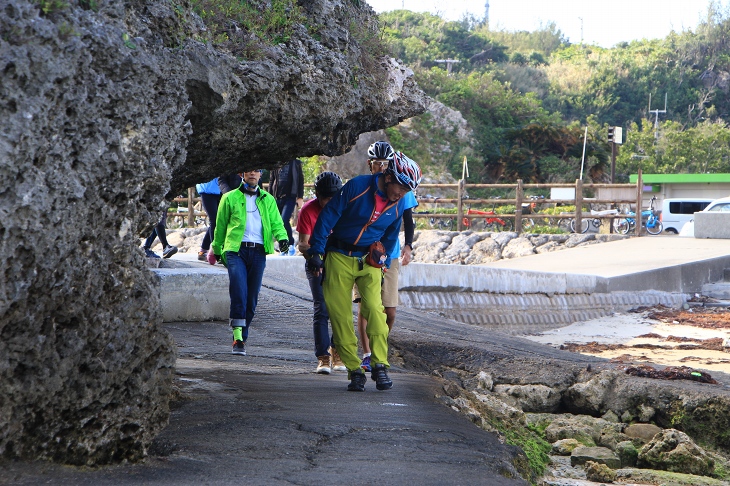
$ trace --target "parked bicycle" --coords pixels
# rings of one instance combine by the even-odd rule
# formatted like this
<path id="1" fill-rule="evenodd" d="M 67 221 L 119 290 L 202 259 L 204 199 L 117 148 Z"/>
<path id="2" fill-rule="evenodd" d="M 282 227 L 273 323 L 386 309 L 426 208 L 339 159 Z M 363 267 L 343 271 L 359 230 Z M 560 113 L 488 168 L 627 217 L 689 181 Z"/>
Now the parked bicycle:
<path id="1" fill-rule="evenodd" d="M 513 222 L 509 219 L 500 218 L 495 211 L 496 206 L 496 202 L 494 202 L 491 211 L 485 211 L 468 208 L 467 215 L 477 215 L 484 216 L 484 218 L 473 219 L 466 217 L 463 218 L 462 222 L 465 228 L 471 228 L 475 230 L 484 229 L 491 232 L 513 231 Z"/>
<path id="2" fill-rule="evenodd" d="M 590 227 L 592 227 L 597 230 L 601 227 L 601 220 L 598 218 L 581 218 L 581 233 L 586 233 Z M 571 232 L 575 233 L 575 219 L 570 219 L 570 226 Z"/>
<path id="3" fill-rule="evenodd" d="M 580 233 L 586 233 L 591 226 L 596 229 L 600 228 L 601 222 L 600 218 L 587 218 L 585 217 L 581 219 L 581 229 Z M 576 227 L 575 218 L 562 218 L 558 223 L 558 227 L 565 232 L 576 233 Z"/>
<path id="4" fill-rule="evenodd" d="M 529 230 L 538 224 L 534 219 L 530 217 L 525 217 L 538 212 L 538 205 L 543 204 L 538 200 L 544 199 L 544 196 L 531 195 L 529 198 L 531 202 L 527 203 L 522 203 L 522 228 L 525 230 Z"/>
<path id="5" fill-rule="evenodd" d="M 436 217 L 429 218 L 429 223 L 432 228 L 441 229 L 450 231 L 454 229 L 455 218 L 449 217 L 440 218 Z"/>
<path id="6" fill-rule="evenodd" d="M 657 211 L 655 208 L 656 196 L 652 196 L 649 209 L 643 210 L 641 213 L 642 226 L 646 228 L 647 232 L 652 235 L 659 235 L 663 230 L 663 225 L 660 219 L 661 211 Z M 635 212 L 629 212 L 625 218 L 615 220 L 615 228 L 618 233 L 626 234 L 636 229 L 636 225 Z"/>

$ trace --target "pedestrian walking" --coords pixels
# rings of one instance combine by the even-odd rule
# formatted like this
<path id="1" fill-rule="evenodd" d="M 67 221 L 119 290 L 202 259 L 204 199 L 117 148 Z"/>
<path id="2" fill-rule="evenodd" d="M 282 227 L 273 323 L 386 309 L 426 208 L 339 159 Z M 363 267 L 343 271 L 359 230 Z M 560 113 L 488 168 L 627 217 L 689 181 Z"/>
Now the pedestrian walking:
<path id="1" fill-rule="evenodd" d="M 216 220 L 216 228 L 208 260 L 212 265 L 221 260 L 228 270 L 229 280 L 230 310 L 229 321 L 233 334 L 232 354 L 246 355 L 246 345 L 251 324 L 254 317 L 266 262 L 266 255 L 274 253 L 273 239 L 278 240 L 280 251 L 284 252 L 288 251 L 288 241 L 286 232 L 273 196 L 258 186 L 261 175 L 261 170 L 250 170 L 243 173 L 243 181 L 237 190 L 230 191 L 222 196 Z"/>
<path id="2" fill-rule="evenodd" d="M 405 207 L 404 195 L 417 188 L 421 178 L 421 170 L 417 164 L 398 151 L 384 173 L 358 176 L 348 181 L 322 210 L 309 240 L 308 261 L 310 270 L 317 276 L 324 269 L 323 291 L 332 326 L 334 342 L 347 369 L 350 382 L 347 389 L 351 391 L 364 391 L 366 380 L 357 351 L 357 338 L 354 331 L 351 298 L 353 286 L 357 284 L 361 297 L 361 310 L 368 323 L 366 331 L 370 341 L 372 370 L 370 375 L 379 391 L 392 388 L 392 381 L 388 375 L 388 329 L 381 297 L 382 268 L 390 266 L 390 254 L 393 250 L 400 228 Z"/>
<path id="3" fill-rule="evenodd" d="M 322 374 L 329 374 L 333 371 L 346 371 L 347 369 L 341 359 L 334 343 L 329 334 L 329 317 L 322 287 L 322 275 L 315 275 L 309 265 L 305 265 L 305 271 L 313 297 L 313 328 L 315 347 L 315 355 L 318 361 L 316 372 Z M 341 190 L 343 184 L 341 178 L 335 172 L 322 172 L 315 181 L 315 192 L 316 198 L 306 202 L 300 212 L 297 227 L 299 235 L 298 250 L 307 258 L 309 246 L 309 239 L 319 215 L 335 194 Z"/>
<path id="4" fill-rule="evenodd" d="M 294 255 L 295 251 L 293 233 L 291 224 L 291 220 L 295 207 L 302 208 L 303 204 L 304 184 L 304 178 L 301 160 L 295 159 L 288 162 L 280 168 L 271 172 L 270 178 L 269 189 L 276 199 L 278 208 L 280 212 L 288 236 L 289 248 L 289 255 Z"/>
<path id="5" fill-rule="evenodd" d="M 208 227 L 201 243 L 201 246 L 198 252 L 198 260 L 206 261 L 211 242 L 214 236 L 218 208 L 221 198 L 221 194 L 218 182 L 218 177 L 208 182 L 196 184 L 196 190 L 200 196 L 203 208 L 208 217 L 209 223 Z"/>
<path id="6" fill-rule="evenodd" d="M 169 258 L 178 252 L 177 246 L 171 245 L 168 242 L 166 235 L 167 210 L 165 210 L 161 219 L 153 229 L 151 233 L 145 241 L 143 247 L 145 254 L 148 258 L 161 258 L 156 253 L 151 250 L 151 248 L 156 238 L 160 240 L 163 250 L 162 254 L 165 259 Z"/>
<path id="7" fill-rule="evenodd" d="M 400 238 L 396 239 L 395 245 L 390 255 L 391 263 L 384 276 L 381 292 L 381 298 L 385 311 L 389 334 L 395 322 L 396 310 L 399 301 L 398 290 L 398 281 L 401 264 L 401 255 L 403 267 L 411 262 L 412 247 L 415 229 L 415 225 L 412 214 L 412 208 L 419 206 L 414 193 L 410 191 L 404 195 L 405 207 L 403 214 L 404 244 L 401 252 Z M 372 144 L 368 150 L 368 164 L 371 174 L 384 172 L 393 159 L 393 151 L 390 145 L 384 141 L 379 141 Z M 368 336 L 366 332 L 367 322 L 358 304 L 357 326 L 361 346 L 363 350 L 363 358 L 360 365 L 365 372 L 371 372 L 371 353 Z M 360 300 L 358 293 L 356 300 Z"/>

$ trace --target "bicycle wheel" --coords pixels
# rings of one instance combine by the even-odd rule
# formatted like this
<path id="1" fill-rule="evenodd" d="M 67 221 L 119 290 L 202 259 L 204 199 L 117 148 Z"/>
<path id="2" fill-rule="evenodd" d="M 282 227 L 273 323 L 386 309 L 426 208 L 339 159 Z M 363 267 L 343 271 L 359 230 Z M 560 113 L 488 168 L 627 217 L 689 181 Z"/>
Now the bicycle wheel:
<path id="1" fill-rule="evenodd" d="M 631 226 L 629 221 L 625 218 L 621 219 L 619 219 L 615 220 L 615 230 L 619 233 L 623 234 L 627 234 L 629 231 Z"/>
<path id="2" fill-rule="evenodd" d="M 486 230 L 491 232 L 495 232 L 512 231 L 512 224 L 510 220 L 503 220 L 500 218 L 494 218 L 493 220 L 486 224 Z"/>
<path id="3" fill-rule="evenodd" d="M 653 227 L 650 227 L 651 222 L 647 222 L 646 229 L 648 233 L 652 235 L 656 235 L 660 234 L 663 230 L 663 225 L 661 221 L 656 220 L 654 223 Z"/>
<path id="4" fill-rule="evenodd" d="M 581 219 L 581 229 L 580 233 L 586 233 L 590 224 L 588 220 L 586 219 Z M 575 225 L 575 219 L 571 219 L 570 222 L 570 226 L 571 232 L 575 233 L 576 226 Z"/>
<path id="5" fill-rule="evenodd" d="M 567 233 L 571 232 L 571 227 L 570 229 L 571 223 L 570 225 L 571 221 L 565 218 L 563 218 L 559 220 L 558 224 L 558 228 L 563 231 Z"/>
<path id="6" fill-rule="evenodd" d="M 528 230 L 534 227 L 536 225 L 535 224 L 534 220 L 530 218 L 527 218 L 522 220 L 522 226 L 523 230 Z"/>

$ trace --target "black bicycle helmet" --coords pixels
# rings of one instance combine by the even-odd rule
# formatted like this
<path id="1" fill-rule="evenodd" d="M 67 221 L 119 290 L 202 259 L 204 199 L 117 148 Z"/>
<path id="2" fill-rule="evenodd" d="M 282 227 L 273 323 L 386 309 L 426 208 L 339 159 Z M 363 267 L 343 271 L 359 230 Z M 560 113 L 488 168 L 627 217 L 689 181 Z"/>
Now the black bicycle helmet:
<path id="1" fill-rule="evenodd" d="M 343 184 L 340 176 L 333 172 L 327 171 L 318 175 L 315 181 L 315 192 L 318 197 L 332 197 L 342 188 Z"/>
<path id="2" fill-rule="evenodd" d="M 368 149 L 368 158 L 372 160 L 373 159 L 382 159 L 391 161 L 393 158 L 394 151 L 389 143 L 384 141 L 378 141 L 370 145 Z"/>

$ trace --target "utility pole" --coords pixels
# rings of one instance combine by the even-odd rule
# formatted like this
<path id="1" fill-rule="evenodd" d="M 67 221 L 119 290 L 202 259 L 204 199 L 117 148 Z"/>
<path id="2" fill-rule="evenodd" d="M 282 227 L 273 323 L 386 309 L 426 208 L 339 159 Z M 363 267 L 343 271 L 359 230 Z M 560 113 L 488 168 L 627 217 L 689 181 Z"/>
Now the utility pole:
<path id="1" fill-rule="evenodd" d="M 459 60 L 449 59 L 438 59 L 440 60 L 436 60 L 433 62 L 440 63 L 446 63 L 447 67 L 447 74 L 451 74 L 452 70 L 452 64 L 461 62 Z"/>
<path id="2" fill-rule="evenodd" d="M 580 41 L 581 47 L 583 44 L 583 19 L 582 17 L 578 17 L 581 23 L 580 37 Z"/>
<path id="3" fill-rule="evenodd" d="M 660 113 L 663 114 L 667 113 L 666 112 L 667 104 L 667 93 L 665 93 L 665 106 L 664 110 L 658 110 L 660 109 L 652 110 L 651 109 L 651 92 L 649 95 L 649 113 L 654 113 L 655 115 L 655 139 L 658 139 L 658 117 Z"/>
<path id="4" fill-rule="evenodd" d="M 485 9 L 485 16 L 484 21 L 487 26 L 489 25 L 489 2 L 490 1 L 486 0 Z"/>

